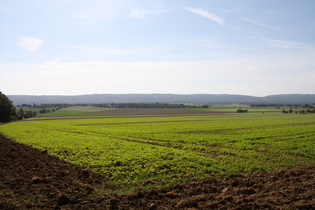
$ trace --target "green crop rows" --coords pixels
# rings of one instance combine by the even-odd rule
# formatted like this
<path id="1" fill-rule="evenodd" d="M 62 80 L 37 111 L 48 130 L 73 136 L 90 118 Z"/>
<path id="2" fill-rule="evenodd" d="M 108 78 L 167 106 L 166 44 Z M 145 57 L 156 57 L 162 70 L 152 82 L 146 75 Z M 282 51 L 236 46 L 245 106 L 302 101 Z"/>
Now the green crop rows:
<path id="1" fill-rule="evenodd" d="M 127 192 L 155 187 L 162 187 L 170 184 L 181 183 L 193 180 L 201 180 L 210 175 L 229 173 L 238 173 L 258 170 L 262 169 L 267 170 L 287 166 L 315 163 L 315 114 L 306 115 L 294 114 L 287 115 L 276 112 L 269 112 L 265 114 L 261 112 L 253 112 L 246 114 L 227 113 L 220 115 L 157 117 L 150 117 L 136 116 L 131 117 L 119 115 L 114 118 L 59 119 L 49 120 L 28 120 L 7 124 L 0 126 L 0 132 L 18 142 L 30 145 L 41 150 L 47 150 L 49 154 L 57 156 L 65 160 L 81 166 L 104 174 L 107 182 L 113 191 L 120 192 Z"/>

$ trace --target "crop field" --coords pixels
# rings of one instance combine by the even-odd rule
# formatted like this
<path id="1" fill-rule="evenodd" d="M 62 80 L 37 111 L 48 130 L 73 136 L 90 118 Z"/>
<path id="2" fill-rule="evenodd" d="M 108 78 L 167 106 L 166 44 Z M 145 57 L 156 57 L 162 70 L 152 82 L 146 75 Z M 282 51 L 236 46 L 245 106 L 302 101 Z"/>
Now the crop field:
<path id="1" fill-rule="evenodd" d="M 37 118 L 1 125 L 0 133 L 18 142 L 30 145 L 41 150 L 46 150 L 50 154 L 85 168 L 104 174 L 110 192 L 130 192 L 140 190 L 163 187 L 174 184 L 189 182 L 195 180 L 202 180 L 213 175 L 248 172 L 259 170 L 270 170 L 283 167 L 298 165 L 307 165 L 315 163 L 315 114 L 283 114 L 278 110 L 272 108 L 258 109 L 250 109 L 248 113 L 235 113 L 236 108 L 220 106 L 207 109 L 166 110 L 142 109 L 108 109 L 98 110 L 94 109 L 82 110 L 78 107 L 58 111 L 51 115 L 41 115 Z"/>

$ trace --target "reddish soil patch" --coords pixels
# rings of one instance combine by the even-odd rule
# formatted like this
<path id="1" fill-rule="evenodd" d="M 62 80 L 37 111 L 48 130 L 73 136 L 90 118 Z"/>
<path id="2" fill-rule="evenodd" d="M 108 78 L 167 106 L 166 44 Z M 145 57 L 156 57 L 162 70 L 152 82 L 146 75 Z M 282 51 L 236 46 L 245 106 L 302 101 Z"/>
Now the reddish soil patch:
<path id="1" fill-rule="evenodd" d="M 137 192 L 125 195 L 111 194 L 101 194 L 102 189 L 106 189 L 106 182 L 102 175 L 81 169 L 44 152 L 32 148 L 12 141 L 0 135 L 0 209 L 121 209 L 315 209 L 315 166 L 302 166 L 278 170 L 273 172 L 266 172 L 262 171 L 245 174 L 232 174 L 220 177 L 213 177 L 205 181 L 173 186 L 158 190 L 152 190 Z M 154 181 L 147 180 L 151 185 Z"/>

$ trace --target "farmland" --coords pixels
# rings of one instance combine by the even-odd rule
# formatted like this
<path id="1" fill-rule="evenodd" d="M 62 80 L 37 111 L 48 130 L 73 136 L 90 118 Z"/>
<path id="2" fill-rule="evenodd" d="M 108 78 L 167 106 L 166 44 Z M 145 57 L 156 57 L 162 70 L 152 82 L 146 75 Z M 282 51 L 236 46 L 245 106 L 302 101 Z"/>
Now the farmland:
<path id="1" fill-rule="evenodd" d="M 207 109 L 177 110 L 129 109 L 119 110 L 109 109 L 105 110 L 81 109 L 77 107 L 58 111 L 52 114 L 41 115 L 37 119 L 26 120 L 1 126 L 0 133 L 18 142 L 32 146 L 81 167 L 103 174 L 109 186 L 108 193 L 116 192 L 123 193 L 161 187 L 198 180 L 203 180 L 210 176 L 224 174 L 249 172 L 260 170 L 271 170 L 283 167 L 314 164 L 315 160 L 315 116 L 311 114 L 283 114 L 278 110 L 271 108 L 249 110 L 248 113 L 237 114 L 234 107 L 228 107 L 220 106 Z"/>

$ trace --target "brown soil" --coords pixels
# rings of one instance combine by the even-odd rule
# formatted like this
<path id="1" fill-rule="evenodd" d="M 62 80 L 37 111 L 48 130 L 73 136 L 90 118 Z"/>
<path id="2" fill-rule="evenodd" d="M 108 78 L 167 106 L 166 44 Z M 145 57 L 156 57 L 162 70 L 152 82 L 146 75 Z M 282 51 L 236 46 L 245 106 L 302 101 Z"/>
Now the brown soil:
<path id="1" fill-rule="evenodd" d="M 0 135 L 0 209 L 315 209 L 315 166 L 300 166 L 292 168 L 281 169 L 271 172 L 262 171 L 245 174 L 232 174 L 219 177 L 212 177 L 205 181 L 173 186 L 157 190 L 142 191 L 124 195 L 101 193 L 107 189 L 106 182 L 103 176 L 77 167 L 41 151 L 32 148 L 12 141 Z M 154 184 L 153 181 L 147 180 L 148 183 Z"/>

